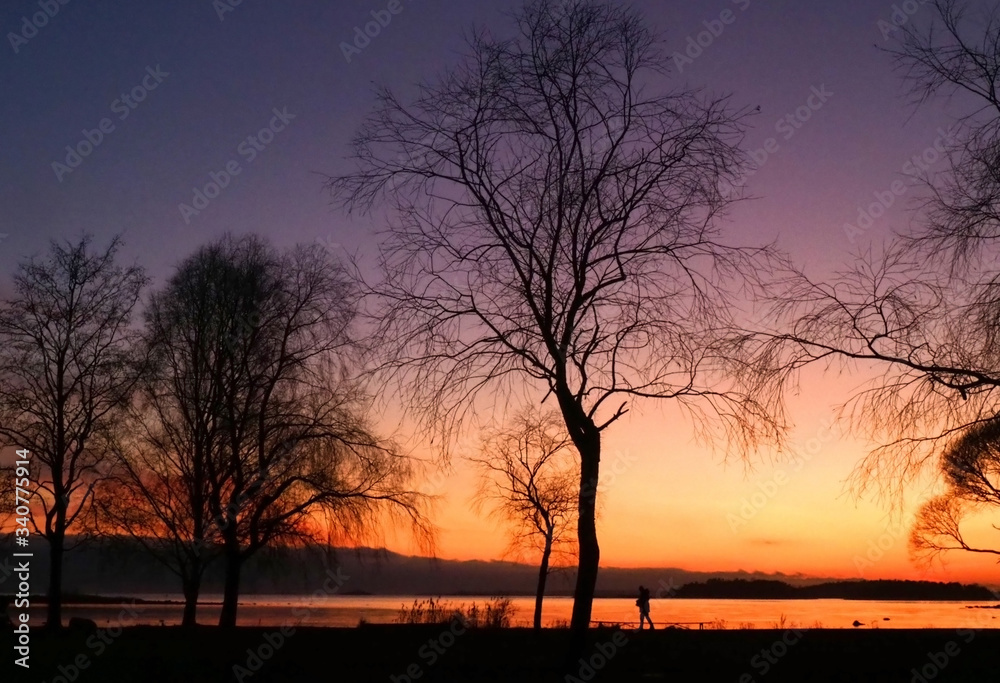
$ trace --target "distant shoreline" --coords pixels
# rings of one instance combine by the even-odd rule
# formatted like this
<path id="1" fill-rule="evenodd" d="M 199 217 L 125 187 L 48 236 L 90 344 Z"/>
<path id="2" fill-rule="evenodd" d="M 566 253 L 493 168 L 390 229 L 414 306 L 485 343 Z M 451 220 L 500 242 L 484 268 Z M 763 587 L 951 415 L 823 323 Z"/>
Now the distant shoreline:
<path id="1" fill-rule="evenodd" d="M 670 596 L 660 596 L 659 600 L 681 599 L 700 600 L 774 601 L 817 600 L 827 599 L 863 602 L 927 602 L 992 603 L 968 607 L 984 609 L 1000 609 L 997 596 L 981 586 L 971 586 L 944 584 L 931 584 L 927 586 L 905 586 L 907 595 L 892 591 L 870 591 L 864 595 L 859 595 L 853 590 L 863 585 L 867 588 L 879 588 L 870 585 L 878 582 L 840 582 L 803 588 L 785 585 L 777 595 L 773 586 L 707 586 L 703 584 L 691 584 L 683 586 Z M 69 606 L 91 606 L 129 604 L 181 606 L 185 603 L 182 599 L 153 599 L 129 595 L 74 594 L 63 596 L 62 604 Z M 438 598 L 456 600 L 492 596 L 493 592 L 486 591 L 477 593 L 430 594 L 406 593 L 344 593 L 344 597 L 416 599 Z M 310 593 L 243 593 L 241 602 L 264 597 L 294 599 L 310 597 Z M 595 596 L 595 599 L 632 599 L 632 595 L 613 594 Z M 29 598 L 32 605 L 47 605 L 46 595 L 34 595 Z M 199 606 L 220 606 L 222 600 L 201 600 Z M 503 596 L 514 598 L 533 598 L 533 594 L 512 593 Z M 0 594 L 0 604 L 13 599 L 12 595 Z M 566 594 L 549 594 L 546 598 L 572 598 Z"/>

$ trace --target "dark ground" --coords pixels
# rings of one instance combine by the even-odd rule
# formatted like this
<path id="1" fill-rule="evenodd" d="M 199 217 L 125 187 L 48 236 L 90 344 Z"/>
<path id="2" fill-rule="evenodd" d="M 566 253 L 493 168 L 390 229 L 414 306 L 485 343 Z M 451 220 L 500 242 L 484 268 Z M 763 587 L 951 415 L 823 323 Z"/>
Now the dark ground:
<path id="1" fill-rule="evenodd" d="M 32 632 L 30 673 L 13 665 L 13 642 L 8 632 L 0 636 L 0 681 L 40 683 L 138 683 L 168 681 L 172 683 L 293 681 L 299 682 L 410 681 L 514 681 L 518 683 L 567 680 L 561 669 L 567 631 L 550 629 L 537 634 L 528 629 L 464 630 L 456 623 L 453 633 L 448 626 L 365 626 L 353 629 L 299 628 L 282 642 L 276 629 L 246 628 L 228 630 L 206 627 L 191 631 L 170 627 L 135 627 L 116 632 L 47 634 Z M 1000 682 L 1000 630 L 961 631 L 947 630 L 804 630 L 799 633 L 773 630 L 741 631 L 622 631 L 603 629 L 593 631 L 589 652 L 595 671 L 575 665 L 571 681 L 656 681 L 756 683 L 863 682 L 936 683 L 943 681 Z M 248 649 L 262 657 L 251 659 Z M 234 673 L 234 664 L 246 668 Z"/>

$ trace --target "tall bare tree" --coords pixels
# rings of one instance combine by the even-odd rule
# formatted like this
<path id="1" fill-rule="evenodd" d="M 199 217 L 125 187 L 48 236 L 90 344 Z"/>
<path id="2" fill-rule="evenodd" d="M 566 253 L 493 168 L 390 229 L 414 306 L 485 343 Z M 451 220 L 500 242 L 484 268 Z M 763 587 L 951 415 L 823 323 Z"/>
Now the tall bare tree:
<path id="1" fill-rule="evenodd" d="M 387 513 L 408 520 L 419 533 L 427 530 L 419 495 L 409 488 L 412 467 L 391 442 L 378 438 L 365 416 L 369 397 L 348 371 L 357 359 L 351 329 L 355 314 L 356 288 L 342 266 L 317 245 L 279 252 L 258 237 L 226 237 L 203 248 L 182 263 L 166 287 L 152 298 L 147 319 L 152 350 L 150 383 L 142 391 L 151 412 L 141 446 L 126 457 L 130 485 L 155 513 L 156 526 L 167 531 L 170 549 L 184 552 L 168 559 L 176 566 L 182 561 L 189 577 L 205 558 L 206 544 L 218 539 L 226 567 L 221 626 L 236 624 L 241 571 L 246 560 L 266 547 L 321 538 L 340 532 L 356 543 L 375 537 Z"/>
<path id="2" fill-rule="evenodd" d="M 374 288 L 383 304 L 377 336 L 391 354 L 381 367 L 402 377 L 411 406 L 447 436 L 457 433 L 481 393 L 508 395 L 530 381 L 556 402 L 579 457 L 578 500 L 579 564 L 572 621 L 574 647 L 579 647 L 588 628 L 600 556 L 595 520 L 602 434 L 628 410 L 629 401 L 642 398 L 675 399 L 703 426 L 718 417 L 741 447 L 781 434 L 775 391 L 745 356 L 732 296 L 756 287 L 752 273 L 771 271 L 770 251 L 732 248 L 721 241 L 714 219 L 730 200 L 719 188 L 732 186 L 742 173 L 743 112 L 687 89 L 669 89 L 660 41 L 633 10 L 617 4 L 581 0 L 570 2 L 530 2 L 515 14 L 516 36 L 501 41 L 483 30 L 472 37 L 468 57 L 405 104 L 387 89 L 353 143 L 358 171 L 329 180 L 333 194 L 348 210 L 390 209 L 381 258 L 383 278 Z"/>
<path id="3" fill-rule="evenodd" d="M 527 409 L 517 414 L 508 426 L 490 431 L 484 439 L 481 457 L 472 458 L 480 474 L 480 483 L 475 499 L 478 506 L 487 506 L 512 531 L 511 552 L 538 552 L 540 559 L 533 620 L 534 629 L 541 628 L 544 595 L 553 555 L 572 555 L 575 548 L 575 521 L 578 505 L 576 465 L 572 456 L 572 443 L 565 431 L 564 422 L 557 412 L 540 413 L 536 410 Z"/>
<path id="4" fill-rule="evenodd" d="M 990 548 L 973 541 L 968 541 L 962 527 L 963 520 L 971 513 L 1000 513 L 1000 420 L 995 419 L 970 428 L 948 448 L 941 458 L 940 469 L 947 488 L 945 493 L 925 503 L 918 512 L 916 522 L 911 530 L 910 548 L 920 558 L 931 559 L 947 551 L 955 550 L 1000 556 L 1000 538 Z M 1000 532 L 1000 525 L 995 524 L 994 529 Z"/>
<path id="5" fill-rule="evenodd" d="M 31 450 L 35 490 L 33 525 L 48 543 L 51 557 L 46 625 L 57 629 L 61 624 L 63 559 L 70 531 L 83 536 L 88 529 L 83 523 L 92 506 L 94 488 L 108 471 L 106 440 L 130 398 L 139 373 L 134 330 L 130 327 L 132 311 L 147 280 L 139 267 L 122 267 L 115 261 L 122 243 L 116 236 L 104 250 L 93 250 L 90 236 L 73 243 L 52 242 L 46 258 L 32 258 L 20 264 L 14 278 L 15 295 L 0 306 L 0 433 L 3 444 Z"/>

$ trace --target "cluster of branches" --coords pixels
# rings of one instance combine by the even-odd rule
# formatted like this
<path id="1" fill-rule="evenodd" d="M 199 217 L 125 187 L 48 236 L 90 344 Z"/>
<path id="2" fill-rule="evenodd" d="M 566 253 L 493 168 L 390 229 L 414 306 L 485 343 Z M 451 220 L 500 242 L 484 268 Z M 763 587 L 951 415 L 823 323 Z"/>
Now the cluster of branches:
<path id="1" fill-rule="evenodd" d="M 927 560 L 935 558 L 945 551 L 954 550 L 1000 556 L 1000 541 L 993 547 L 987 547 L 967 539 L 962 526 L 964 518 L 970 513 L 992 509 L 1000 509 L 1000 420 L 995 419 L 968 429 L 946 450 L 941 459 L 941 472 L 947 488 L 943 494 L 928 501 L 918 511 L 917 520 L 911 532 L 910 547 L 917 556 Z M 993 530 L 1000 531 L 1000 526 L 993 525 Z"/>
<path id="2" fill-rule="evenodd" d="M 788 327 L 775 333 L 770 342 L 792 352 L 785 371 L 825 358 L 873 363 L 882 373 L 846 407 L 853 424 L 866 426 L 881 445 L 870 453 L 855 473 L 855 482 L 860 492 L 872 487 L 898 504 L 906 487 L 931 466 L 938 467 L 948 492 L 923 506 L 912 534 L 917 553 L 951 547 L 970 550 L 959 531 L 960 518 L 973 508 L 997 504 L 961 472 L 966 467 L 988 481 L 1000 404 L 1000 272 L 996 266 L 1000 233 L 1000 101 L 995 90 L 1000 71 L 1000 9 L 973 9 L 958 0 L 935 0 L 927 20 L 915 19 L 901 29 L 896 45 L 888 50 L 918 105 L 941 93 L 969 106 L 968 113 L 957 122 L 945 172 L 919 177 L 925 190 L 918 229 L 900 236 L 881 253 L 862 253 L 858 265 L 822 283 L 800 277 L 784 295 L 776 311 Z"/>
<path id="3" fill-rule="evenodd" d="M 117 239 L 103 252 L 92 253 L 87 237 L 76 244 L 52 243 L 50 261 L 24 263 L 16 280 L 17 295 L 0 310 L 3 386 L 0 394 L 0 433 L 6 442 L 31 449 L 38 464 L 36 502 L 53 559 L 49 596 L 49 625 L 59 625 L 60 570 L 66 532 L 128 534 L 179 577 L 185 596 L 184 624 L 194 624 L 201 580 L 208 565 L 220 556 L 226 567 L 221 626 L 236 623 L 241 569 L 245 561 L 264 548 L 323 539 L 373 540 L 386 514 L 406 519 L 425 542 L 430 538 L 420 495 L 410 487 L 412 465 L 395 444 L 378 436 L 365 416 L 370 400 L 361 383 L 348 369 L 357 366 L 358 344 L 352 333 L 357 304 L 357 288 L 343 267 L 318 246 L 301 246 L 281 253 L 256 236 L 226 237 L 202 248 L 180 264 L 174 276 L 148 300 L 141 332 L 128 323 L 145 281 L 139 269 L 116 266 Z"/>

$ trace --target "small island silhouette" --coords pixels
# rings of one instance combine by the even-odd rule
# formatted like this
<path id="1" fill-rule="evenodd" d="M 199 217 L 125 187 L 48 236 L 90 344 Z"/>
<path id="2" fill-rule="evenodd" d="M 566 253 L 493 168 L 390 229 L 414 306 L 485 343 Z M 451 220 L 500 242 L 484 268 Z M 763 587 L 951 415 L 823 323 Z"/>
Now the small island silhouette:
<path id="1" fill-rule="evenodd" d="M 678 588 L 673 596 L 677 598 L 731 599 L 837 599 L 860 600 L 941 601 L 995 601 L 996 597 L 989 589 L 977 584 L 968 585 L 954 582 L 948 583 L 902 580 L 855 580 L 830 582 L 807 586 L 795 586 L 776 580 L 710 579 L 704 582 L 688 583 Z"/>

